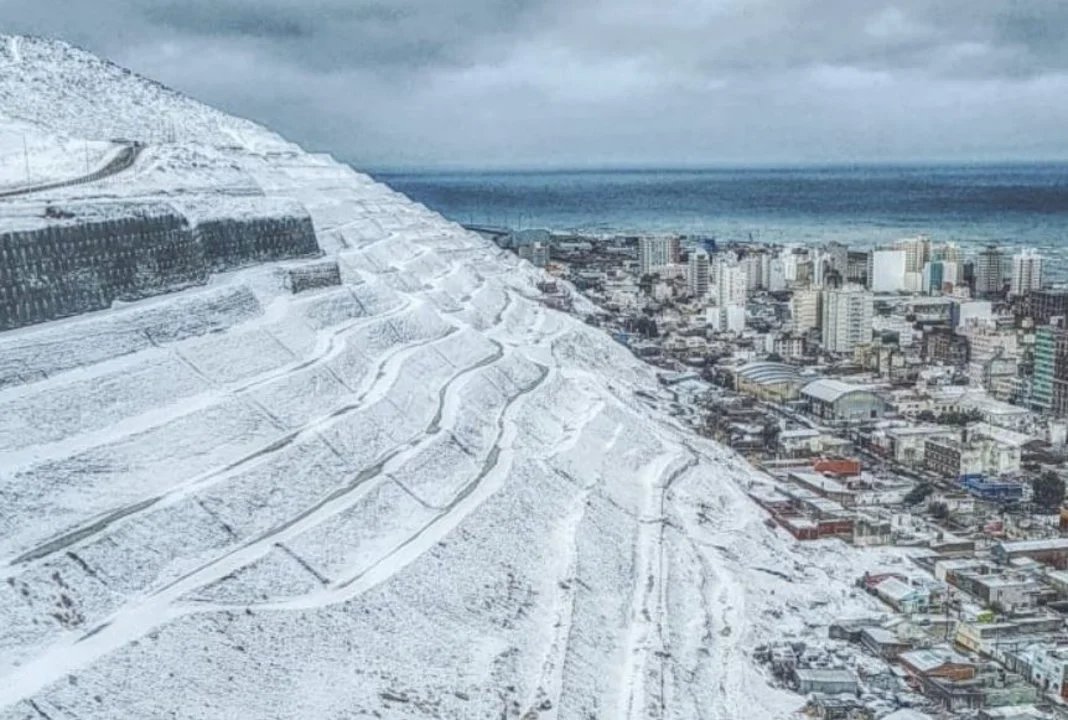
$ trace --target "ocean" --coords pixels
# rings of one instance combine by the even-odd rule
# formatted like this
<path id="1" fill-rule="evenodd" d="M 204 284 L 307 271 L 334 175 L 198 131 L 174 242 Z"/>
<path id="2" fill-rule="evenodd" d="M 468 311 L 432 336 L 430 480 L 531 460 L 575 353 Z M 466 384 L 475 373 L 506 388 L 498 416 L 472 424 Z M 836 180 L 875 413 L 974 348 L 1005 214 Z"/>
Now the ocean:
<path id="1" fill-rule="evenodd" d="M 859 248 L 924 233 L 936 242 L 953 241 L 970 248 L 992 243 L 1009 248 L 1033 245 L 1050 257 L 1049 276 L 1063 281 L 1068 275 L 1068 214 L 1068 163 L 952 166 L 887 166 L 670 170 L 462 172 L 380 172 L 374 176 L 451 219 L 463 223 L 595 233 L 676 233 L 728 240 L 810 243 L 836 240 Z"/>

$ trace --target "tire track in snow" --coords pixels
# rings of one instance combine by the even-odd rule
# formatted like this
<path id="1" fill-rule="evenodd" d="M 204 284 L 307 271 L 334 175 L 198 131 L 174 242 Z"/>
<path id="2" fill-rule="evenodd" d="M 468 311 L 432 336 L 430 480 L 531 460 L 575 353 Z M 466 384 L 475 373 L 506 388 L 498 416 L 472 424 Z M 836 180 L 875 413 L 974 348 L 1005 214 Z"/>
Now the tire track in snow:
<path id="1" fill-rule="evenodd" d="M 264 557 L 279 543 L 284 543 L 350 507 L 370 490 L 370 481 L 388 472 L 391 464 L 402 465 L 435 436 L 426 433 L 422 440 L 400 444 L 381 456 L 373 465 L 364 469 L 347 485 L 337 490 L 300 514 L 244 543 L 239 547 L 188 572 L 138 601 L 128 604 L 75 640 L 56 643 L 6 677 L 0 685 L 0 709 L 31 697 L 46 686 L 145 635 L 154 628 L 188 614 L 232 607 L 227 604 L 178 602 L 184 596 Z M 449 509 L 421 528 L 367 571 L 380 568 L 382 562 L 405 550 L 439 522 L 456 512 L 456 506 L 469 499 L 477 487 L 472 487 L 455 499 Z M 498 441 L 475 482 L 476 486 L 497 467 L 500 457 L 500 446 Z M 509 407 L 540 385 L 548 371 L 543 367 L 541 376 L 510 402 Z M 347 588 L 361 578 L 353 578 L 342 587 L 342 592 L 357 594 Z M 456 378 L 466 373 L 466 368 L 453 375 L 447 383 L 454 386 Z M 335 581 L 330 590 L 337 593 L 339 585 Z M 270 604 L 256 605 L 252 607 L 270 607 Z M 499 422 L 503 424 L 507 407 Z M 251 604 L 239 604 L 243 609 Z"/>
<path id="2" fill-rule="evenodd" d="M 697 464 L 697 457 L 690 452 L 690 458 L 682 466 L 668 472 L 680 456 L 676 450 L 665 452 L 661 457 L 660 468 L 647 473 L 651 479 L 647 486 L 646 515 L 638 520 L 638 537 L 635 544 L 634 580 L 631 616 L 628 629 L 627 656 L 622 677 L 620 717 L 632 720 L 650 717 L 651 712 L 662 718 L 666 708 L 664 676 L 664 666 L 668 651 L 664 641 L 663 616 L 666 601 L 664 578 L 666 563 L 664 548 L 667 501 L 665 496 L 675 480 Z M 649 698 L 647 689 L 648 671 L 651 665 L 657 666 L 657 697 Z"/>
<path id="3" fill-rule="evenodd" d="M 579 486 L 579 493 L 573 501 L 575 509 L 562 519 L 560 530 L 566 543 L 568 561 L 563 576 L 556 581 L 559 591 L 554 599 L 556 620 L 553 639 L 545 651 L 538 681 L 533 684 L 534 690 L 532 695 L 523 705 L 526 709 L 519 717 L 536 717 L 541 713 L 540 707 L 546 698 L 551 701 L 553 708 L 560 708 L 562 701 L 563 675 L 572 638 L 575 596 L 574 586 L 578 581 L 578 531 L 586 515 L 589 499 L 597 487 L 603 484 L 604 476 L 600 474 L 596 480 L 582 487 L 573 476 L 554 468 L 554 472 L 569 482 Z M 555 447 L 547 460 L 555 459 L 575 445 L 582 436 L 587 426 L 599 416 L 607 405 L 602 401 L 597 401 L 574 429 Z M 605 445 L 605 454 L 609 455 L 616 445 L 624 427 L 622 423 L 617 423 L 611 438 Z"/>
<path id="4" fill-rule="evenodd" d="M 458 330 L 453 325 L 442 335 L 425 339 L 396 348 L 379 359 L 377 373 L 369 373 L 356 399 L 325 414 L 312 419 L 295 429 L 277 437 L 265 446 L 219 468 L 212 469 L 168 491 L 119 508 L 88 524 L 65 533 L 19 555 L 0 566 L 0 578 L 14 574 L 12 568 L 43 559 L 92 537 L 109 528 L 119 521 L 134 517 L 151 508 L 174 503 L 217 482 L 234 473 L 271 456 L 300 439 L 316 434 L 346 415 L 366 407 L 384 396 L 381 385 L 391 385 L 405 360 L 423 346 L 446 339 Z"/>
<path id="5" fill-rule="evenodd" d="M 373 563 L 345 578 L 333 582 L 329 588 L 286 601 L 236 605 L 211 604 L 208 609 L 226 609 L 250 607 L 265 610 L 287 610 L 310 609 L 349 601 L 390 578 L 435 545 L 450 532 L 472 511 L 501 487 L 514 452 L 512 447 L 516 434 L 515 427 L 508 422 L 508 413 L 547 380 L 555 370 L 540 365 L 539 377 L 523 388 L 507 404 L 498 417 L 498 435 L 475 477 L 466 485 L 428 522 L 422 525 Z"/>
<path id="6" fill-rule="evenodd" d="M 336 344 L 337 337 L 398 315 L 415 307 L 409 299 L 397 307 L 376 315 L 359 318 L 341 328 L 332 329 L 327 340 L 320 340 L 310 357 L 280 368 L 269 370 L 255 377 L 215 386 L 215 389 L 181 399 L 181 403 L 176 403 L 123 419 L 107 427 L 73 435 L 58 441 L 32 446 L 18 453 L 5 453 L 5 469 L 10 470 L 23 466 L 64 459 L 109 442 L 125 439 L 148 430 L 157 428 L 215 404 L 223 397 L 240 395 L 272 382 L 284 380 L 307 368 L 320 365 L 334 358 L 344 349 L 345 344 Z M 176 348 L 173 352 L 178 360 L 213 384 L 194 364 L 186 360 Z"/>

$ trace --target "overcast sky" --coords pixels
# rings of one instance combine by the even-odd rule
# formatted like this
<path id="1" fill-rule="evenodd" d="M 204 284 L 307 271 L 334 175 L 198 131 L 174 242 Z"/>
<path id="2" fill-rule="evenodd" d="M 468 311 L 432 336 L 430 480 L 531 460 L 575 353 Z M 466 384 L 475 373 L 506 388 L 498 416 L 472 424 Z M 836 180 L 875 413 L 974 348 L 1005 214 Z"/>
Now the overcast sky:
<path id="1" fill-rule="evenodd" d="M 252 117 L 311 149 L 326 150 L 364 167 L 666 165 L 944 160 L 1068 159 L 1068 3 L 1054 0 L 387 0 L 0 0 L 0 30 L 58 36 L 237 115 Z"/>

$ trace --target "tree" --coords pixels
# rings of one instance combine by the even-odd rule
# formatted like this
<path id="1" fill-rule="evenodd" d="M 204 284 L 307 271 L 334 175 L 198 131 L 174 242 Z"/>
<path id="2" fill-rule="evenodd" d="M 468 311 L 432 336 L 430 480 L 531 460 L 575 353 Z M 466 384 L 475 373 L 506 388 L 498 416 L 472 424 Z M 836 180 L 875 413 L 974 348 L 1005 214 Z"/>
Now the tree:
<path id="1" fill-rule="evenodd" d="M 773 420 L 769 420 L 764 423 L 762 430 L 762 442 L 766 450 L 773 450 L 777 445 L 780 434 L 780 428 L 779 423 Z"/>
<path id="2" fill-rule="evenodd" d="M 977 409 L 970 409 L 964 412 L 956 411 L 950 411 L 942 413 L 937 419 L 938 424 L 949 425 L 964 426 L 976 422 L 981 421 L 982 415 Z"/>
<path id="3" fill-rule="evenodd" d="M 1032 481 L 1033 501 L 1039 507 L 1052 510 L 1060 506 L 1064 499 L 1065 493 L 1065 480 L 1055 472 L 1050 470 L 1043 473 Z"/>
<path id="4" fill-rule="evenodd" d="M 929 495 L 933 492 L 933 488 L 929 483 L 921 482 L 911 489 L 902 500 L 906 506 L 913 506 L 923 501 Z"/>

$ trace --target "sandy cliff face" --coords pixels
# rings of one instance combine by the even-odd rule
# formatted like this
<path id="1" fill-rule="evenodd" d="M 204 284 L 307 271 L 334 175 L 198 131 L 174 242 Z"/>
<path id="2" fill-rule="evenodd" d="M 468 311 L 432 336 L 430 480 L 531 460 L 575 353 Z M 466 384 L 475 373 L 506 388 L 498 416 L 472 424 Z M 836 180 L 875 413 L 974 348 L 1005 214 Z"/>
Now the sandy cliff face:
<path id="1" fill-rule="evenodd" d="M 148 143 L 133 167 L 102 181 L 35 194 L 32 202 L 169 202 L 213 220 L 256 217 L 263 203 L 301 207 L 310 217 L 323 258 L 270 262 L 214 275 L 209 284 L 0 335 L 0 718 L 414 718 L 725 718 L 785 716 L 801 699 L 767 688 L 746 654 L 772 631 L 790 635 L 853 604 L 843 579 L 852 569 L 831 546 L 799 550 L 768 530 L 742 490 L 753 471 L 733 455 L 677 426 L 644 394 L 661 395 L 652 371 L 602 334 L 541 304 L 537 270 L 330 158 L 308 155 L 251 123 L 232 119 L 59 43 L 4 38 L 5 57 L 23 71 L 0 75 L 0 113 L 36 124 L 42 137 L 122 138 Z M 26 198 L 0 202 L 0 225 L 26 207 Z"/>

